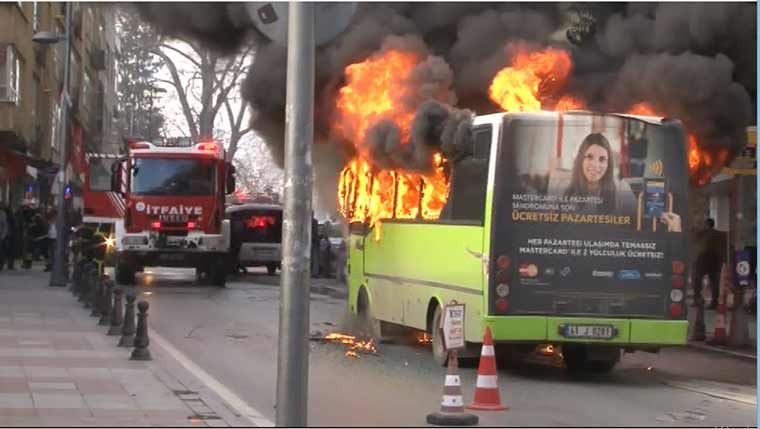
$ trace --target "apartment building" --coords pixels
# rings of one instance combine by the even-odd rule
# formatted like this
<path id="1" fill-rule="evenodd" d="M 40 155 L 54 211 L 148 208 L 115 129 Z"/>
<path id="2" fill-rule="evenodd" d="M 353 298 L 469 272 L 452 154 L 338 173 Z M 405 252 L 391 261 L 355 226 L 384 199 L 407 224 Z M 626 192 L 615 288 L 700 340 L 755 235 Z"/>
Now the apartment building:
<path id="1" fill-rule="evenodd" d="M 65 3 L 37 2 L 8 2 L 0 4 L 0 204 L 18 205 L 25 199 L 35 199 L 42 205 L 50 205 L 57 190 L 56 181 L 62 177 L 58 172 L 60 144 L 58 135 L 64 63 L 65 42 L 49 45 L 33 43 L 32 36 L 40 30 L 65 34 Z M 114 11 L 110 4 L 72 3 L 72 44 L 70 78 L 70 92 L 71 106 L 68 117 L 69 153 L 65 177 L 75 199 L 82 182 L 81 175 L 85 152 L 118 152 L 120 140 L 114 122 L 119 110 L 116 88 L 119 44 L 114 25 Z"/>

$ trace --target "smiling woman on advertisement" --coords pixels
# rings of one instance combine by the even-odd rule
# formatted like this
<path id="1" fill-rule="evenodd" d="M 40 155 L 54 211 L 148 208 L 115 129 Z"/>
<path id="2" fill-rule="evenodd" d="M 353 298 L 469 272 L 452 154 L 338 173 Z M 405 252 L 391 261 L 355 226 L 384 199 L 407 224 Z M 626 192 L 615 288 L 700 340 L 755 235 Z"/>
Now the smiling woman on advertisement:
<path id="1" fill-rule="evenodd" d="M 564 191 L 564 196 L 569 198 L 576 197 L 596 197 L 601 198 L 601 202 L 596 206 L 596 211 L 609 212 L 615 211 L 618 206 L 617 201 L 618 185 L 615 180 L 612 165 L 612 151 L 608 140 L 600 133 L 592 133 L 585 138 L 581 144 L 574 162 L 569 187 Z"/>

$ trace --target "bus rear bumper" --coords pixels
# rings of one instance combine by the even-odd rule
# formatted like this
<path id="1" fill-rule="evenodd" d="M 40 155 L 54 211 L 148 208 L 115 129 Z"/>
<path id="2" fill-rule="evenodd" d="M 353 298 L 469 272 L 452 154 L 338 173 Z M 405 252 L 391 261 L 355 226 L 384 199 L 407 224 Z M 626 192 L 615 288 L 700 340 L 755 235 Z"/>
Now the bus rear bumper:
<path id="1" fill-rule="evenodd" d="M 498 342 L 543 343 L 585 343 L 612 344 L 624 346 L 644 345 L 649 346 L 655 345 L 670 346 L 685 345 L 687 341 L 688 322 L 684 320 L 657 320 L 635 319 L 598 318 L 520 316 L 505 316 L 501 317 L 484 317 L 484 326 L 490 326 L 494 341 Z M 590 335 L 592 330 L 588 327 L 594 327 L 594 331 L 605 334 L 605 338 L 595 338 Z"/>

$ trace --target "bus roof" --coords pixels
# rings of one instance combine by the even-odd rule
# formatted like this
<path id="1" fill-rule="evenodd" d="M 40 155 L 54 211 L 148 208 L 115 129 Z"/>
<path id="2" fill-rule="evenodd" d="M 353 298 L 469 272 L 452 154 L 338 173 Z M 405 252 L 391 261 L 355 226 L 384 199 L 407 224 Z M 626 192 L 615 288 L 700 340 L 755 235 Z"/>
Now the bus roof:
<path id="1" fill-rule="evenodd" d="M 478 125 L 488 123 L 492 123 L 500 121 L 506 116 L 528 119 L 536 119 L 538 118 L 553 119 L 560 113 L 567 115 L 598 115 L 637 119 L 652 124 L 659 125 L 668 120 L 667 118 L 652 116 L 633 115 L 629 114 L 596 112 L 590 111 L 573 110 L 564 112 L 545 111 L 527 112 L 504 112 L 492 114 L 475 116 L 473 125 Z"/>

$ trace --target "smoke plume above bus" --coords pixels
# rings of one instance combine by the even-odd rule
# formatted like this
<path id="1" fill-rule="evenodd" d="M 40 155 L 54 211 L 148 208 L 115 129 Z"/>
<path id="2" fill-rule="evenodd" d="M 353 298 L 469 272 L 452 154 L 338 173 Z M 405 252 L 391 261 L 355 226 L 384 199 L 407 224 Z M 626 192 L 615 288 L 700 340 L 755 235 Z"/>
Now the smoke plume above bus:
<path id="1" fill-rule="evenodd" d="M 557 70 L 536 69 L 542 83 L 534 93 L 544 110 L 581 108 L 623 113 L 644 102 L 650 111 L 682 120 L 693 140 L 699 167 L 692 170 L 692 181 L 699 186 L 723 166 L 744 142 L 744 128 L 751 122 L 756 95 L 756 7 L 754 3 L 575 4 L 467 3 L 362 3 L 347 31 L 317 51 L 316 74 L 315 168 L 319 199 L 316 206 L 334 207 L 336 184 L 343 168 L 358 157 L 371 164 L 371 168 L 434 177 L 439 166 L 435 153 L 453 161 L 466 138 L 469 113 L 493 113 L 506 109 L 491 96 L 494 79 L 505 68 L 521 66 L 521 58 L 552 50 L 569 59 L 570 69 L 561 79 Z M 277 162 L 283 163 L 286 49 L 266 40 L 249 22 L 243 3 L 142 3 L 134 5 L 142 16 L 167 35 L 192 38 L 224 53 L 233 53 L 245 43 L 256 43 L 255 62 L 240 90 L 255 113 L 251 125 L 266 142 Z M 346 115 L 346 107 L 363 105 L 347 87 L 367 87 L 360 72 L 389 62 L 392 55 L 408 62 L 385 86 L 394 105 L 373 110 L 361 120 Z M 586 27 L 581 24 L 591 15 L 594 21 Z M 587 31 L 577 38 L 577 28 Z"/>

